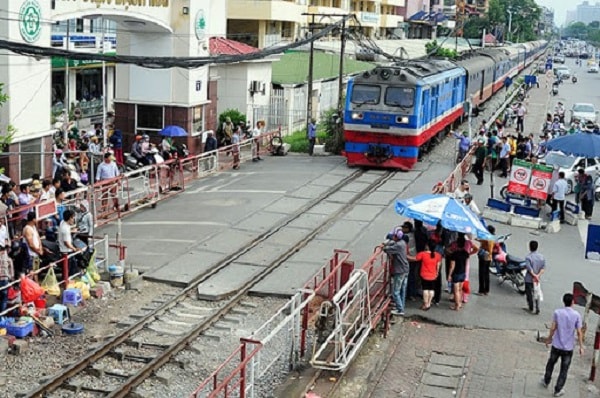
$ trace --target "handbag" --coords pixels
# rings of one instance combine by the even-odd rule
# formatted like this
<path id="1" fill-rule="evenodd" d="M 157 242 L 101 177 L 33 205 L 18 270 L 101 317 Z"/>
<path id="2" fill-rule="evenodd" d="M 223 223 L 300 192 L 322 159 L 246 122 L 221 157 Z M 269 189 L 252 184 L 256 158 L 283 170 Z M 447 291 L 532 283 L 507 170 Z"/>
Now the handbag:
<path id="1" fill-rule="evenodd" d="M 542 302 L 543 300 L 543 293 L 541 288 L 541 284 L 538 282 L 534 282 L 534 289 L 533 293 L 534 299 L 540 301 L 538 302 Z"/>

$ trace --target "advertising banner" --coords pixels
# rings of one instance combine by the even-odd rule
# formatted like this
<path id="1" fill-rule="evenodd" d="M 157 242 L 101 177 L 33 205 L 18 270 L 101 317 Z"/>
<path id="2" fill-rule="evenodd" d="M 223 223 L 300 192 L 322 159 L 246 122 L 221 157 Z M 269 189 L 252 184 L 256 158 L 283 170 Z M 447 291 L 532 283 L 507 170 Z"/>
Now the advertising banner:
<path id="1" fill-rule="evenodd" d="M 508 192 L 515 194 L 523 195 L 527 195 L 529 190 L 529 185 L 531 177 L 532 171 L 532 164 L 519 159 L 514 159 L 511 169 L 509 182 L 508 185 Z"/>
<path id="2" fill-rule="evenodd" d="M 529 192 L 528 194 L 531 198 L 545 200 L 549 194 L 552 184 L 553 172 L 553 168 L 549 166 L 538 164 L 533 165 L 531 179 L 529 186 Z"/>

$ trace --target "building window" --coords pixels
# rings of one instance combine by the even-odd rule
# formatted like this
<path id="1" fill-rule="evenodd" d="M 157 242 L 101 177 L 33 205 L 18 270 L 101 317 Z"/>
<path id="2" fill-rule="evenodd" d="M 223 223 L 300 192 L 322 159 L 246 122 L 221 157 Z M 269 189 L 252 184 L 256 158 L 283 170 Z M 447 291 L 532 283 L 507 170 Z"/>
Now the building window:
<path id="1" fill-rule="evenodd" d="M 156 132 L 160 131 L 164 126 L 164 108 L 160 106 L 141 105 L 137 105 L 136 107 L 137 113 L 136 111 L 137 120 L 136 125 L 136 129 L 139 133 Z"/>
<path id="2" fill-rule="evenodd" d="M 204 106 L 200 105 L 202 106 L 197 106 L 193 108 L 192 123 L 192 135 L 198 135 L 198 134 L 203 132 L 204 130 Z"/>
<path id="3" fill-rule="evenodd" d="M 83 32 L 84 28 L 84 24 L 83 19 L 78 18 L 77 20 L 76 18 L 76 32 Z"/>
<path id="4" fill-rule="evenodd" d="M 33 174 L 37 174 L 44 175 L 42 159 L 42 138 L 21 142 L 20 145 L 20 180 L 25 180 L 30 179 Z"/>

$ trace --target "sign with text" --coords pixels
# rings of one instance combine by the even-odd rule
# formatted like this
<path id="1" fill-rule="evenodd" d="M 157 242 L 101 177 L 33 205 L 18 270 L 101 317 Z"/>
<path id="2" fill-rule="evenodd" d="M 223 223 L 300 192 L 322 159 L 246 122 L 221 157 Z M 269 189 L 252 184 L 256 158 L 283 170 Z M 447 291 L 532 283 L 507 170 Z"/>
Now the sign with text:
<path id="1" fill-rule="evenodd" d="M 531 178 L 529 186 L 528 196 L 535 199 L 545 200 L 547 198 L 551 188 L 551 184 L 553 171 L 553 168 L 549 166 L 539 164 L 535 164 L 532 168 L 531 174 Z"/>
<path id="2" fill-rule="evenodd" d="M 509 182 L 508 185 L 508 192 L 516 194 L 524 195 L 528 194 L 530 179 L 531 181 L 532 168 L 532 164 L 519 159 L 514 159 L 511 169 Z"/>

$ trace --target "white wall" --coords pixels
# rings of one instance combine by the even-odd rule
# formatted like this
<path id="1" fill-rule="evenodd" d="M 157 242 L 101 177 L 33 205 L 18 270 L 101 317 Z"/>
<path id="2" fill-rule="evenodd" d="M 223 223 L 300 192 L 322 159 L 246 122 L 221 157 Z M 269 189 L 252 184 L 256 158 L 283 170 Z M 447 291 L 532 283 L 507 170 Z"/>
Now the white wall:
<path id="1" fill-rule="evenodd" d="M 272 65 L 271 61 L 262 61 L 260 62 L 248 62 L 236 64 L 212 66 L 215 70 L 214 74 L 218 75 L 218 94 L 217 113 L 220 114 L 227 109 L 236 109 L 246 114 L 248 120 L 255 122 L 255 115 L 254 108 L 268 106 L 270 97 L 270 90 L 272 71 Z M 249 89 L 252 81 L 260 81 L 264 87 L 264 94 L 260 92 L 250 95 Z"/>
<path id="2" fill-rule="evenodd" d="M 9 100 L 0 110 L 0 133 L 4 133 L 9 123 L 18 130 L 13 141 L 17 142 L 36 137 L 46 135 L 50 129 L 51 89 L 51 67 L 49 59 L 37 60 L 31 57 L 19 56 L 1 49 L 4 66 L 0 68 L 0 82 L 4 83 L 3 89 L 4 93 L 9 95 Z M 0 14 L 3 19 L 0 29 L 3 38 L 18 42 L 25 42 L 20 34 L 18 17 L 22 1 L 6 1 L 2 3 Z M 46 46 L 50 44 L 50 25 L 42 24 L 40 37 L 32 44 Z M 41 1 L 40 4 L 42 16 L 42 20 L 50 18 L 50 2 Z"/>

